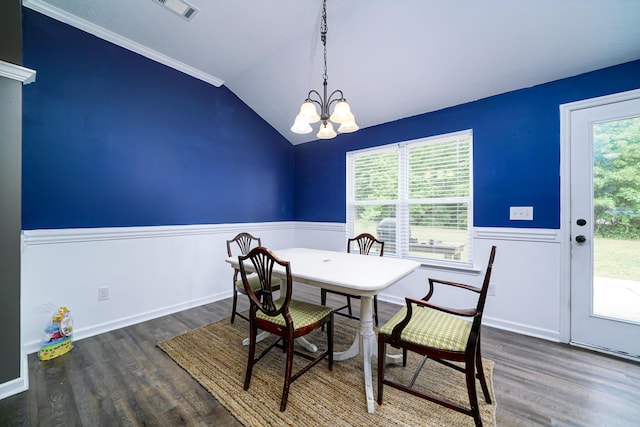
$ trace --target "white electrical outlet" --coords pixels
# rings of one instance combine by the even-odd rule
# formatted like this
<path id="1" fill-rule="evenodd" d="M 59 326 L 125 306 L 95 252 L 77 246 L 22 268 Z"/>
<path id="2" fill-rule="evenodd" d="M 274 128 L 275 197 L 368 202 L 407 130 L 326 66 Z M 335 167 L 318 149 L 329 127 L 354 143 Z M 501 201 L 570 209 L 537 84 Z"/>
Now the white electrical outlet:
<path id="1" fill-rule="evenodd" d="M 496 284 L 492 282 L 490 282 L 487 293 L 488 296 L 496 296 Z"/>
<path id="2" fill-rule="evenodd" d="M 533 206 L 510 206 L 510 220 L 533 220 Z"/>
<path id="3" fill-rule="evenodd" d="M 102 287 L 98 288 L 98 301 L 104 301 L 109 299 L 109 287 Z"/>

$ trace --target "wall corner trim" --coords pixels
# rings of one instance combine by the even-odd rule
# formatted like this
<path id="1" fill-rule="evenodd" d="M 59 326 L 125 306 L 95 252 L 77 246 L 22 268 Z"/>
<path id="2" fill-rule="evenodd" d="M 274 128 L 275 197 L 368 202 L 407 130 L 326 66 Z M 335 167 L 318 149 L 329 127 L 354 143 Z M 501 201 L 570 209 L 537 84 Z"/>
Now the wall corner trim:
<path id="1" fill-rule="evenodd" d="M 34 82 L 36 77 L 36 71 L 31 69 L 10 63 L 0 60 L 0 76 L 20 81 L 24 84 L 28 84 Z"/>
<path id="2" fill-rule="evenodd" d="M 22 355 L 21 364 L 21 376 L 13 380 L 0 384 L 0 400 L 11 396 L 20 393 L 29 389 L 28 372 L 28 355 L 23 351 Z"/>

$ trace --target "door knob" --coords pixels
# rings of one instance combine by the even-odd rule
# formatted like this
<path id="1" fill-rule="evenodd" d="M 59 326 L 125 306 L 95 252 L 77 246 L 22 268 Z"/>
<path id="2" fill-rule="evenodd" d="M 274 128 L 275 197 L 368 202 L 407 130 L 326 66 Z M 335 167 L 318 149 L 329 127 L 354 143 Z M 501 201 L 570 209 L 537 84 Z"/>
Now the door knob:
<path id="1" fill-rule="evenodd" d="M 583 235 L 579 235 L 575 237 L 575 241 L 579 243 L 582 243 L 586 241 L 586 237 Z"/>

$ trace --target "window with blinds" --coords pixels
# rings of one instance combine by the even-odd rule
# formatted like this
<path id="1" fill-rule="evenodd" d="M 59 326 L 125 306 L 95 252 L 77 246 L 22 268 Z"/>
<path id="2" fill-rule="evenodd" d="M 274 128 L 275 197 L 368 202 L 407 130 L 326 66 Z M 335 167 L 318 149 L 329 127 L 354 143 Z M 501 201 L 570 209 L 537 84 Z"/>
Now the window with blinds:
<path id="1" fill-rule="evenodd" d="M 470 130 L 347 153 L 347 233 L 352 237 L 365 231 L 385 242 L 385 255 L 426 260 L 447 263 L 472 263 L 472 131 Z"/>

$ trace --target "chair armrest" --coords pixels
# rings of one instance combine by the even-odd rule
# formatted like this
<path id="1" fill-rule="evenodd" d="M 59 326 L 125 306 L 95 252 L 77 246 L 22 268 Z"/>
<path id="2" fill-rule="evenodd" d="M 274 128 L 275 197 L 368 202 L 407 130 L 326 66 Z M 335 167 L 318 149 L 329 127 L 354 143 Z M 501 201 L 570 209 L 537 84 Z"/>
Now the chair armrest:
<path id="1" fill-rule="evenodd" d="M 480 288 L 470 285 L 454 282 L 435 279 L 431 279 L 428 279 L 430 283 L 438 283 L 450 286 L 458 287 L 478 293 L 482 292 Z"/>
<path id="2" fill-rule="evenodd" d="M 407 305 L 412 303 L 417 305 L 426 307 L 430 308 L 447 313 L 460 316 L 469 317 L 473 317 L 477 312 L 476 308 L 466 309 L 458 309 L 439 305 L 428 302 L 427 301 L 410 298 L 405 298 Z"/>
<path id="3" fill-rule="evenodd" d="M 428 278 L 429 286 L 429 290 L 426 296 L 422 298 L 423 301 L 427 301 L 434 295 L 435 288 L 434 284 L 436 283 L 468 290 L 473 292 L 480 293 L 481 289 L 477 287 L 469 285 L 456 282 L 436 279 Z"/>

